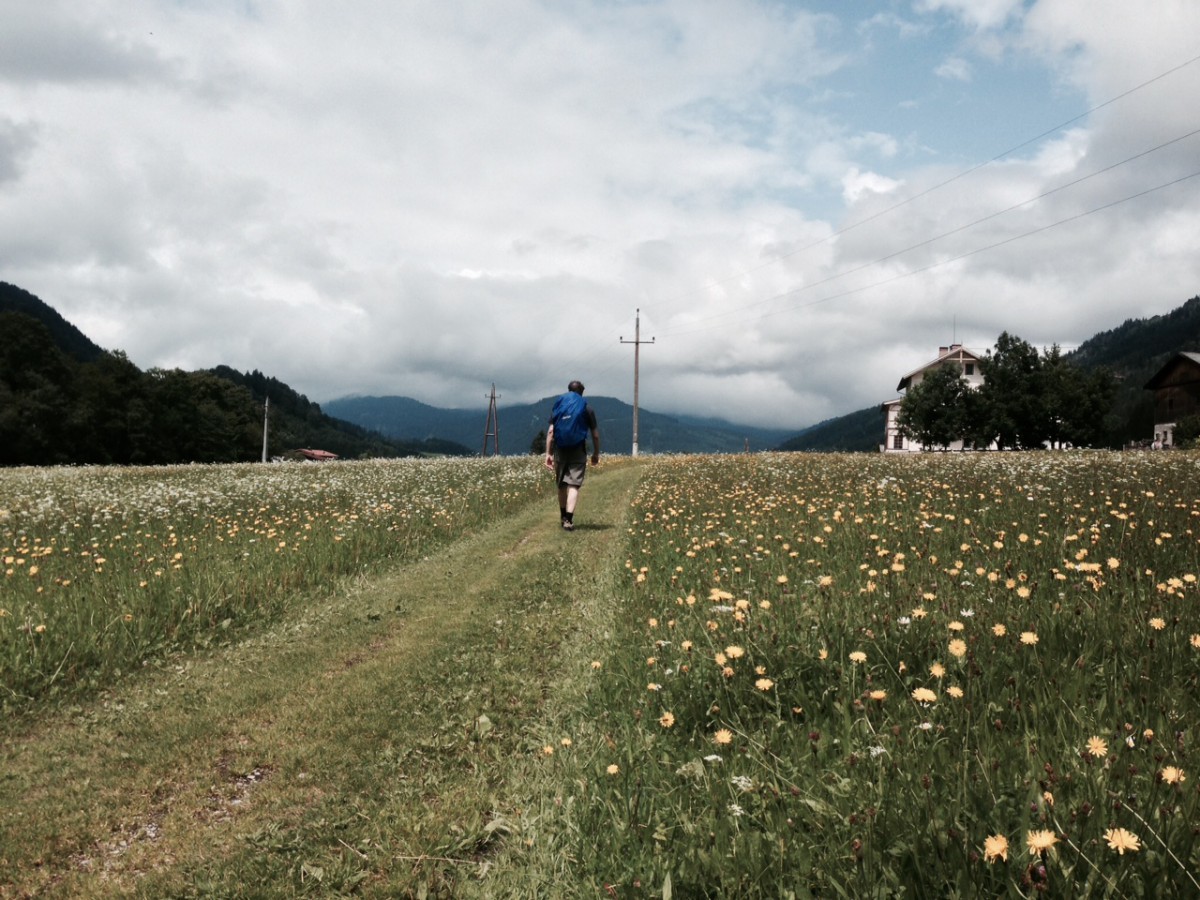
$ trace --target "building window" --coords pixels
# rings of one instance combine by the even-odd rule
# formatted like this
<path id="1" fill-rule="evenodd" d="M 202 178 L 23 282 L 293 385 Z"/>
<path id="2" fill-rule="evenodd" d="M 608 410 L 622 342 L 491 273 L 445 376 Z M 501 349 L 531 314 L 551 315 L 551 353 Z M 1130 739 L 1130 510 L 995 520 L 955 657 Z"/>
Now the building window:
<path id="1" fill-rule="evenodd" d="M 893 450 L 903 450 L 903 436 L 898 433 L 893 436 Z"/>
<path id="2" fill-rule="evenodd" d="M 974 363 L 964 363 L 964 374 L 967 376 L 974 376 Z"/>

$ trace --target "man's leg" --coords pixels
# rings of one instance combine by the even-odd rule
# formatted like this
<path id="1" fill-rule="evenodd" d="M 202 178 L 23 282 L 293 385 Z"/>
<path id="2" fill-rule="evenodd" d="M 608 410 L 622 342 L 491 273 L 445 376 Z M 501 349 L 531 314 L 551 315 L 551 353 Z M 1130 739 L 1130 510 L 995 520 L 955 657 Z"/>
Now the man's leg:
<path id="1" fill-rule="evenodd" d="M 574 486 L 559 485 L 559 499 L 562 527 L 566 530 L 573 530 L 573 515 L 578 500 L 579 488 Z"/>

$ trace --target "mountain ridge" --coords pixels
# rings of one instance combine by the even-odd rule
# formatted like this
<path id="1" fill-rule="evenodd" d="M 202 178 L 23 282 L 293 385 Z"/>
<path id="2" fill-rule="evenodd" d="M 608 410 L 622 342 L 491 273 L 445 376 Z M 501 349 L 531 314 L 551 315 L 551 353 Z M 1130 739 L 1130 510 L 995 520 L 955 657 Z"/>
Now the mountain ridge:
<path id="1" fill-rule="evenodd" d="M 329 414 L 396 439 L 424 439 L 434 435 L 469 446 L 483 446 L 487 420 L 487 407 L 476 410 L 438 408 L 406 396 L 353 395 L 326 402 L 322 408 Z M 639 411 L 639 452 L 654 453 L 742 452 L 749 442 L 751 450 L 773 449 L 796 432 L 791 429 L 772 429 L 740 425 L 720 419 L 661 413 L 641 407 Z M 499 451 L 504 454 L 527 453 L 545 430 L 554 395 L 529 403 L 497 406 Z M 616 398 L 590 394 L 586 398 L 597 414 L 602 447 L 607 452 L 626 452 L 632 448 L 632 406 Z"/>

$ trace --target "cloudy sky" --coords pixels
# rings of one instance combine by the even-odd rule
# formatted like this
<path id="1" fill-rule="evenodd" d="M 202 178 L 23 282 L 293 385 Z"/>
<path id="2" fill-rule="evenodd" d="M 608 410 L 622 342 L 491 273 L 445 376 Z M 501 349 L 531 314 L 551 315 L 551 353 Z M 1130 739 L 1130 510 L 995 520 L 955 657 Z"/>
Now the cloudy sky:
<path id="1" fill-rule="evenodd" d="M 894 397 L 897 379 L 954 340 L 982 352 L 1006 329 L 1036 345 L 1071 346 L 1128 318 L 1166 313 L 1200 291 L 1200 3 L 1190 0 L 480 0 L 0 0 L 0 277 L 40 296 L 103 347 L 124 350 L 139 367 L 260 369 L 320 402 L 352 394 L 407 395 L 435 405 L 485 409 L 493 382 L 503 404 L 551 396 L 579 377 L 593 394 L 633 398 L 634 318 L 640 308 L 642 407 L 797 428 Z"/>

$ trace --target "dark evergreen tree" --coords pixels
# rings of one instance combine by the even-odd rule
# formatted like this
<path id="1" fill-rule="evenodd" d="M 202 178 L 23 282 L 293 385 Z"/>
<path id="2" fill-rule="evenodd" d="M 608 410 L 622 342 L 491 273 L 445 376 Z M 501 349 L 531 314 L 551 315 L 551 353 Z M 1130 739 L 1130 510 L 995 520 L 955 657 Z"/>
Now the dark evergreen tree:
<path id="1" fill-rule="evenodd" d="M 121 351 L 103 354 L 92 362 L 79 366 L 76 381 L 76 402 L 72 411 L 70 428 L 74 439 L 76 462 L 103 464 L 124 464 L 150 462 L 149 447 L 153 439 L 155 427 L 148 396 L 146 377 Z"/>
<path id="2" fill-rule="evenodd" d="M 1051 447 L 1091 447 L 1104 443 L 1106 432 L 1112 427 L 1111 412 L 1116 382 L 1106 368 L 1098 368 L 1088 372 L 1071 363 L 1062 355 L 1059 346 L 1055 345 L 1044 353 L 1041 360 L 1041 378 L 1044 395 L 1043 401 L 1047 414 L 1047 439 Z"/>
<path id="3" fill-rule="evenodd" d="M 72 461 L 75 448 L 70 440 L 68 425 L 73 402 L 74 374 L 71 364 L 55 344 L 48 328 L 39 321 L 21 313 L 0 312 L 0 417 L 0 463 L 5 465 L 66 463 Z"/>

